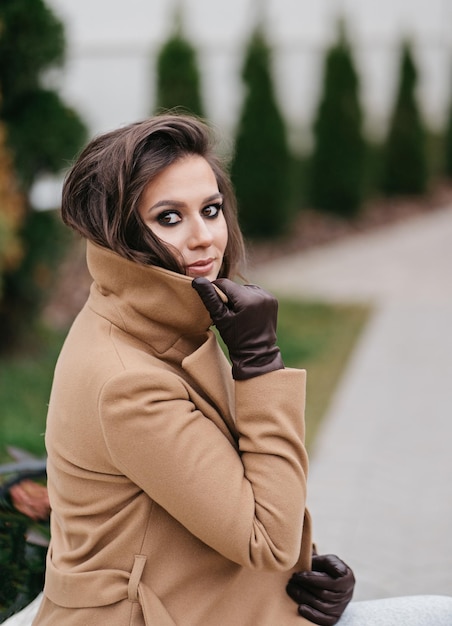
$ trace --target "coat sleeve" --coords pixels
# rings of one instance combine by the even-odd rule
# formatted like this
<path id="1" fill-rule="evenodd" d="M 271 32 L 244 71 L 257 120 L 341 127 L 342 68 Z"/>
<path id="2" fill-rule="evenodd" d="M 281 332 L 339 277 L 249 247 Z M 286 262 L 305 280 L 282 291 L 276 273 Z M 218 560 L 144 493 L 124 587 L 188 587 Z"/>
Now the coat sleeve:
<path id="1" fill-rule="evenodd" d="M 269 373 L 246 381 L 236 381 L 236 425 L 239 435 L 237 450 L 210 419 L 206 418 L 191 401 L 188 389 L 179 377 L 160 370 L 155 371 L 151 381 L 140 372 L 127 371 L 116 376 L 105 385 L 100 398 L 100 414 L 105 440 L 113 461 L 117 467 L 196 537 L 227 558 L 249 568 L 273 570 L 288 570 L 295 564 L 299 556 L 306 496 L 307 457 L 304 445 L 304 423 L 305 371 L 287 369 Z"/>

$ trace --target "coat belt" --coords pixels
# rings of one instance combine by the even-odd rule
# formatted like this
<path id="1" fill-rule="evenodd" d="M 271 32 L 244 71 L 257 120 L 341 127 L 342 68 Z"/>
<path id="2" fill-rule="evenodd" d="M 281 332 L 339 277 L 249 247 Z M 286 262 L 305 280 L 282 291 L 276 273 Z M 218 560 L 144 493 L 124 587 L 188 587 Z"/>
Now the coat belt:
<path id="1" fill-rule="evenodd" d="M 158 597 L 150 588 L 140 580 L 146 563 L 147 555 L 135 555 L 134 564 L 130 573 L 122 570 L 102 570 L 87 572 L 65 572 L 56 568 L 49 553 L 46 568 L 46 579 L 44 593 L 54 604 L 67 608 L 92 608 L 110 605 L 123 600 L 140 603 L 146 625 L 157 624 L 161 626 L 177 626 Z"/>
<path id="2" fill-rule="evenodd" d="M 138 588 L 147 558 L 145 555 L 135 555 L 133 567 L 131 572 L 115 569 L 106 569 L 84 572 L 68 572 L 57 569 L 53 563 L 50 554 L 46 566 L 45 595 L 55 604 L 68 608 L 81 608 L 105 606 L 126 599 L 133 602 L 138 601 Z"/>

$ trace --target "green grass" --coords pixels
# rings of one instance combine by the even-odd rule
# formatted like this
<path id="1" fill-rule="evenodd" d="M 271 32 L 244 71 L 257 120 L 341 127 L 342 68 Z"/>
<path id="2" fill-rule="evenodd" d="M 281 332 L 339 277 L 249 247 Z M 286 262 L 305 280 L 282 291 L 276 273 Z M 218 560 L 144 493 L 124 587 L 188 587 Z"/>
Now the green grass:
<path id="1" fill-rule="evenodd" d="M 280 298 L 278 320 L 278 342 L 286 366 L 307 369 L 306 422 L 306 443 L 308 450 L 311 450 L 319 426 L 353 349 L 369 315 L 369 309 L 363 306 L 353 305 L 334 305 L 322 303 L 293 301 Z"/>
<path id="2" fill-rule="evenodd" d="M 10 445 L 22 448 L 38 456 L 45 455 L 44 436 L 45 422 L 53 372 L 57 357 L 64 338 L 60 333 L 46 331 L 30 352 L 23 352 L 14 356 L 0 358 L 0 462 L 7 460 L 6 447 Z"/>
<path id="3" fill-rule="evenodd" d="M 286 366 L 308 369 L 306 420 L 307 424 L 306 437 L 308 449 L 312 446 L 316 432 L 352 349 L 367 318 L 368 310 L 363 307 L 300 302 L 281 299 L 279 306 L 278 340 Z M 48 331 L 31 353 L 0 359 L 0 462 L 6 461 L 6 446 L 11 445 L 23 448 L 39 456 L 45 454 L 43 433 L 54 366 L 64 338 L 61 334 Z"/>

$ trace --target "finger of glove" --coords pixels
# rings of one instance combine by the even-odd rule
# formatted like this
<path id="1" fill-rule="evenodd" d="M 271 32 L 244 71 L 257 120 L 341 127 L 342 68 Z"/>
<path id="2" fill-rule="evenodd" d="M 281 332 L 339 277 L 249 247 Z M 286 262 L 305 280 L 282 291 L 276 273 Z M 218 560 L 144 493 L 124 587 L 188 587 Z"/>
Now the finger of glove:
<path id="1" fill-rule="evenodd" d="M 228 279 L 218 279 L 213 282 L 218 287 L 227 295 L 231 308 L 235 311 L 240 311 L 244 309 L 250 310 L 254 308 L 261 313 L 265 309 L 269 314 L 277 312 L 278 304 L 276 299 L 270 294 L 256 285 L 240 285 Z"/>
<path id="2" fill-rule="evenodd" d="M 208 279 L 201 277 L 199 278 L 195 278 L 192 282 L 192 287 L 196 290 L 208 312 L 210 313 L 211 317 L 214 322 L 225 317 L 228 314 L 229 310 L 218 294 L 213 285 Z"/>
<path id="3" fill-rule="evenodd" d="M 305 603 L 305 598 L 307 597 L 304 589 L 298 586 L 293 584 L 289 580 L 289 582 L 286 586 L 286 592 L 292 600 L 296 602 L 299 605 Z"/>
<path id="4" fill-rule="evenodd" d="M 310 604 L 314 602 L 319 605 L 327 605 L 334 606 L 348 601 L 348 594 L 344 594 L 343 592 L 338 592 L 323 588 L 311 587 L 307 585 L 303 586 L 297 584 L 291 581 L 290 580 L 286 587 L 286 591 L 291 598 L 299 603 L 306 603 Z M 306 601 L 308 597 L 310 601 Z"/>
<path id="5" fill-rule="evenodd" d="M 300 595 L 299 593 L 297 602 L 311 607 L 326 614 L 337 614 L 344 603 L 335 597 L 331 601 L 329 593 L 323 594 L 312 593 L 308 590 L 304 589 Z"/>
<path id="6" fill-rule="evenodd" d="M 321 589 L 326 589 L 337 593 L 346 591 L 354 588 L 354 578 L 352 574 L 338 578 L 333 578 L 324 572 L 306 571 L 293 574 L 292 578 L 294 582 L 302 587 L 305 587 Z"/>
<path id="7" fill-rule="evenodd" d="M 303 588 L 299 585 L 296 584 L 291 580 L 287 583 L 286 588 L 286 592 L 290 597 L 293 600 L 298 604 L 302 604 L 302 600 Z"/>
<path id="8" fill-rule="evenodd" d="M 350 571 L 345 562 L 335 555 L 328 554 L 326 555 L 313 555 L 312 560 L 312 570 L 320 572 L 324 572 L 335 578 L 345 576 Z"/>
<path id="9" fill-rule="evenodd" d="M 320 626 L 333 626 L 337 623 L 340 615 L 333 614 L 335 615 L 326 614 L 310 606 L 305 604 L 301 604 L 298 608 L 299 615 L 303 617 L 309 621 Z"/>

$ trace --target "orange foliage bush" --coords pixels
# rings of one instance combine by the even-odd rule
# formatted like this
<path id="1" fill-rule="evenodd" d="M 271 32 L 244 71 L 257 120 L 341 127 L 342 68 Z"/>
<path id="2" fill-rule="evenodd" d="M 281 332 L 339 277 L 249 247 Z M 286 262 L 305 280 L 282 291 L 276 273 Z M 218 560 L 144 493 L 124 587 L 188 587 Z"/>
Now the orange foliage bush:
<path id="1" fill-rule="evenodd" d="M 14 171 L 12 160 L 6 145 L 6 133 L 3 125 L 0 123 L 0 275 L 6 270 L 12 269 L 18 266 L 23 255 L 23 251 L 19 235 L 19 230 L 25 215 L 25 199 L 18 186 Z"/>

